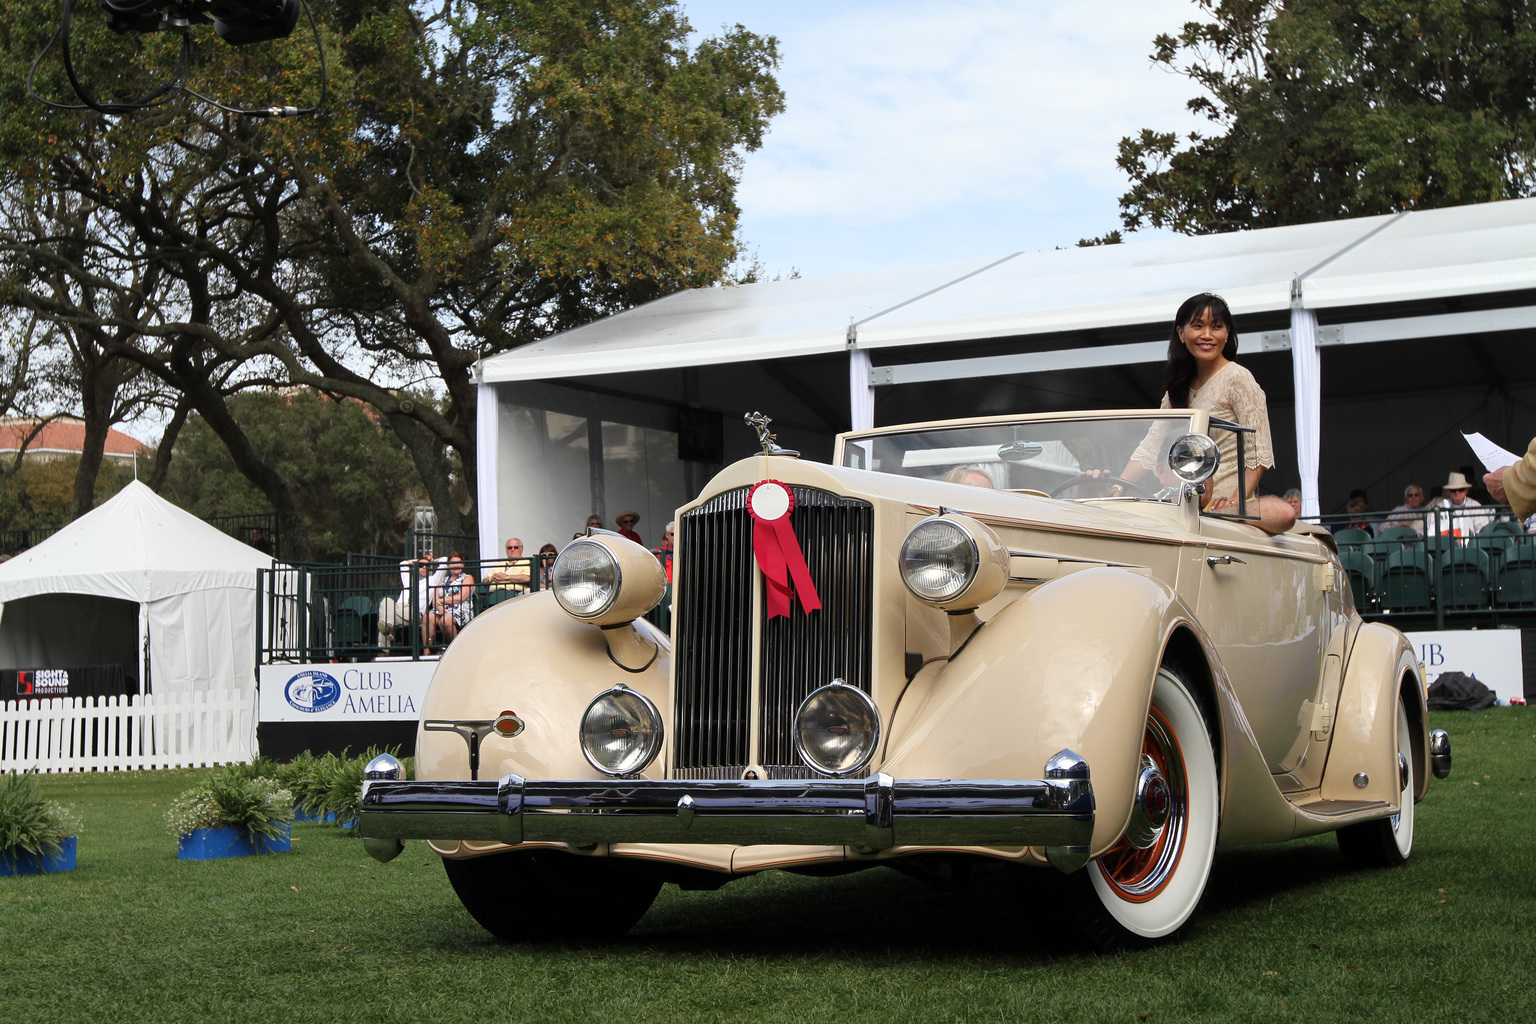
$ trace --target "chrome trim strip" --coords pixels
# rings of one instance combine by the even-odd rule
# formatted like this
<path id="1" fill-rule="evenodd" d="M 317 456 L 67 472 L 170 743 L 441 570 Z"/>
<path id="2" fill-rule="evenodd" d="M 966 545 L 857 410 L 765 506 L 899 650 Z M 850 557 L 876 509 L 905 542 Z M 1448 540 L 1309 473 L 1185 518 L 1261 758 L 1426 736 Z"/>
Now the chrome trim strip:
<path id="1" fill-rule="evenodd" d="M 879 773 L 867 779 L 774 780 L 615 780 L 529 781 L 511 774 L 498 781 L 401 782 L 377 780 L 364 783 L 359 830 L 372 839 L 443 839 L 506 842 L 723 844 L 836 845 L 869 852 L 897 845 L 1027 846 L 1078 849 L 1091 842 L 1095 814 L 1091 781 L 1080 776 L 1034 780 L 896 780 Z"/>

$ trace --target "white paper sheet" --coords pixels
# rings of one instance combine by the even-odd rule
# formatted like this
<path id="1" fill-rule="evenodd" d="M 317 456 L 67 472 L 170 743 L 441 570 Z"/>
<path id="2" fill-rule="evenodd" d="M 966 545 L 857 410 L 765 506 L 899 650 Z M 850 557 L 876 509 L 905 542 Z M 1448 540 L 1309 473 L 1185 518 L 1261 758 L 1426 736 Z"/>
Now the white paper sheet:
<path id="1" fill-rule="evenodd" d="M 1521 457 L 1496 445 L 1479 432 L 1470 432 L 1463 435 L 1467 442 L 1489 473 L 1519 462 Z"/>

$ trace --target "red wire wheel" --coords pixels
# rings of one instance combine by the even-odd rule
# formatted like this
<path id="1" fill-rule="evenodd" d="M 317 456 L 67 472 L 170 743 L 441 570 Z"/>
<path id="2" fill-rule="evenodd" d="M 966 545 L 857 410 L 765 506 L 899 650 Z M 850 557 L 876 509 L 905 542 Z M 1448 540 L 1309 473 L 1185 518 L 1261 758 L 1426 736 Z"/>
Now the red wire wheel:
<path id="1" fill-rule="evenodd" d="M 1167 784 L 1168 816 L 1156 840 L 1148 848 L 1140 849 L 1124 839 L 1101 858 L 1099 864 L 1105 881 L 1123 901 L 1138 903 L 1155 898 L 1175 874 L 1183 851 L 1189 809 L 1187 780 L 1178 739 L 1164 714 L 1154 706 L 1149 711 L 1142 753 L 1152 760 Z"/>

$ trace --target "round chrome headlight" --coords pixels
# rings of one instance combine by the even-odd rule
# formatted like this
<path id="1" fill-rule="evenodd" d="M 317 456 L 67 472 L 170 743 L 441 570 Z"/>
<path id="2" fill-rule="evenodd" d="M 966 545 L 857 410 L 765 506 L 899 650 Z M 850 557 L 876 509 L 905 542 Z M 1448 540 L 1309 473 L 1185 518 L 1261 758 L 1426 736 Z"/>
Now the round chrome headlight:
<path id="1" fill-rule="evenodd" d="M 837 776 L 850 774 L 863 768 L 876 752 L 881 732 L 879 716 L 872 697 L 839 679 L 812 692 L 798 708 L 795 723 L 795 741 L 797 753 L 808 766 L 825 774 Z"/>
<path id="2" fill-rule="evenodd" d="M 654 760 L 662 745 L 663 729 L 661 717 L 654 704 L 642 694 L 619 683 L 592 701 L 582 716 L 580 738 L 583 754 L 594 767 L 609 776 L 626 776 L 641 771 Z"/>
<path id="3" fill-rule="evenodd" d="M 945 602 L 962 594 L 975 576 L 980 563 L 980 556 L 975 539 L 961 526 L 950 519 L 936 518 L 923 521 L 909 533 L 900 550 L 901 577 L 910 591 L 922 600 L 935 603 Z"/>
<path id="4" fill-rule="evenodd" d="M 613 605 L 620 592 L 621 575 L 617 559 L 607 547 L 593 540 L 584 539 L 571 542 L 556 559 L 551 574 L 551 588 L 559 604 L 571 615 L 585 619 L 600 616 Z"/>
<path id="5" fill-rule="evenodd" d="M 1210 478 L 1214 474 L 1219 462 L 1219 450 L 1215 441 L 1207 435 L 1192 433 L 1180 437 L 1170 446 L 1168 454 L 1168 465 L 1179 479 L 1187 484 L 1199 484 Z"/>

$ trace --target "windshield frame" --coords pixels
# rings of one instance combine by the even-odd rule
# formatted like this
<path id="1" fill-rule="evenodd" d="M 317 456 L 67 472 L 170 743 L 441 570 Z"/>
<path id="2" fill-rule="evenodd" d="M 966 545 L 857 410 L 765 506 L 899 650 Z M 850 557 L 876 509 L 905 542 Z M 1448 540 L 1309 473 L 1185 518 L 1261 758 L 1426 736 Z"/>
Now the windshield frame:
<path id="1" fill-rule="evenodd" d="M 894 425 L 866 430 L 844 432 L 837 435 L 834 448 L 834 465 L 914 479 L 933 479 L 919 475 L 890 470 L 878 470 L 846 465 L 850 452 L 856 447 L 863 451 L 871 450 L 875 441 L 907 435 L 970 431 L 990 427 L 1013 428 L 1017 431 L 1052 424 L 1095 423 L 1111 423 L 1115 421 L 1145 421 L 1149 430 L 1153 420 L 1178 420 L 1188 424 L 1186 431 L 1193 433 L 1209 433 L 1209 414 L 1206 410 L 1157 408 L 1152 409 L 1066 411 L 1049 413 L 966 418 Z M 1111 496 L 1106 495 L 1064 500 L 1135 501 L 1157 500 L 1181 505 L 1183 488 L 1179 486 L 1178 493 L 1161 499 L 1131 494 Z M 1007 493 L 1044 493 L 1035 488 L 998 488 Z"/>

